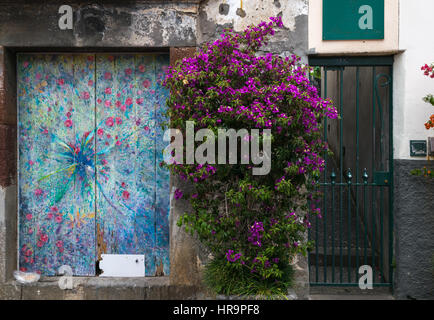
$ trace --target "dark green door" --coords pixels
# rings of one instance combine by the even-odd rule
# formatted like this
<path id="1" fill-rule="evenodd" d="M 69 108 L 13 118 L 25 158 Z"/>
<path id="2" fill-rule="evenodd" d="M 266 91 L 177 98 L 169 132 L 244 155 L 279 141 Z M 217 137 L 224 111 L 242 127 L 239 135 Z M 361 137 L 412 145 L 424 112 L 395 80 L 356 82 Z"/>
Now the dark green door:
<path id="1" fill-rule="evenodd" d="M 321 202 L 321 216 L 314 218 L 308 237 L 315 243 L 309 255 L 310 275 L 310 285 L 335 286 L 357 286 L 359 282 L 359 266 L 368 265 L 373 268 L 373 286 L 391 286 L 392 282 L 393 202 L 393 182 L 392 103 L 392 71 L 393 57 L 372 57 L 370 58 L 316 58 L 310 60 L 310 65 L 316 67 L 316 81 L 323 97 L 332 99 L 340 114 L 340 119 L 325 121 L 323 135 L 334 155 L 326 155 L 326 169 L 321 177 L 319 189 L 323 194 Z"/>

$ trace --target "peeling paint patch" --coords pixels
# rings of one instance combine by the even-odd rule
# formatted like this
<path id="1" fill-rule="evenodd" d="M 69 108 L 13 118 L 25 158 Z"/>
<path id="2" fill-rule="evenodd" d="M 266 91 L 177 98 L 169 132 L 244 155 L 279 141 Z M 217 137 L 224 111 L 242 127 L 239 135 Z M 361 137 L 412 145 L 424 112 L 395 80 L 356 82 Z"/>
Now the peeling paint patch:
<path id="1" fill-rule="evenodd" d="M 236 14 L 241 17 L 244 18 L 246 16 L 246 12 L 241 8 L 239 8 L 236 10 Z"/>
<path id="2" fill-rule="evenodd" d="M 228 4 L 224 3 L 222 3 L 221 5 L 220 3 L 219 9 L 219 13 L 222 15 L 227 15 L 229 12 L 230 6 Z"/>
<path id="3" fill-rule="evenodd" d="M 99 262 L 102 258 L 102 254 L 107 252 L 107 245 L 105 241 L 104 240 L 104 234 L 103 229 L 102 231 L 99 223 L 96 224 L 97 232 L 97 258 Z"/>
<path id="4" fill-rule="evenodd" d="M 156 45 L 165 46 L 172 46 L 187 42 L 193 44 L 196 40 L 196 18 L 190 15 L 182 14 L 176 10 L 166 10 L 158 8 L 153 8 L 151 9 L 142 10 L 133 14 L 132 21 L 132 28 L 130 29 L 130 33 L 125 35 L 125 41 L 134 42 L 140 42 L 145 45 L 152 46 Z"/>
<path id="5" fill-rule="evenodd" d="M 162 261 L 162 259 L 160 259 L 159 265 L 157 262 L 155 276 L 162 276 L 166 275 L 164 273 L 164 265 Z"/>
<path id="6" fill-rule="evenodd" d="M 233 24 L 234 30 L 238 32 L 242 31 L 249 25 L 258 23 L 262 21 L 268 21 L 269 17 L 278 15 L 281 13 L 284 26 L 292 31 L 294 31 L 296 27 L 296 17 L 302 15 L 308 15 L 308 0 L 278 1 L 263 0 L 251 1 L 244 1 L 241 5 L 241 0 L 226 0 L 210 1 L 210 0 L 202 6 L 208 18 L 218 25 Z M 221 13 L 220 5 L 226 5 L 230 8 L 227 13 Z"/>

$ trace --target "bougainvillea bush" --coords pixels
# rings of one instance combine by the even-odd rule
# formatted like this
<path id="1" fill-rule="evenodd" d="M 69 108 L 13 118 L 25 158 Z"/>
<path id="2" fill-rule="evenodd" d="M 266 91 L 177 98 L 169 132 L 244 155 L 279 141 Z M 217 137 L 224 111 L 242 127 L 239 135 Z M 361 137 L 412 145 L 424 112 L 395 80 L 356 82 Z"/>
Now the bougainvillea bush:
<path id="1" fill-rule="evenodd" d="M 427 177 L 434 178 L 434 171 L 429 168 L 425 167 L 421 168 L 423 169 L 415 169 L 410 172 L 414 175 L 415 175 Z M 434 64 L 430 65 L 426 64 L 420 68 L 423 71 L 425 76 L 432 78 L 434 78 Z M 429 130 L 434 128 L 434 114 L 432 114 L 429 119 L 425 124 L 425 129 Z M 430 94 L 427 94 L 423 99 L 425 102 L 430 104 L 434 107 L 434 95 Z"/>
<path id="2" fill-rule="evenodd" d="M 251 26 L 239 34 L 227 29 L 216 42 L 205 44 L 194 57 L 184 59 L 169 69 L 164 85 L 172 91 L 168 102 L 170 122 L 164 126 L 185 131 L 187 121 L 194 121 L 196 131 L 204 127 L 213 130 L 217 141 L 217 129 L 271 129 L 271 171 L 265 175 L 252 175 L 252 164 L 196 164 L 190 165 L 178 163 L 167 164 L 172 173 L 193 184 L 194 190 L 187 194 L 177 189 L 175 193 L 176 201 L 190 201 L 192 209 L 181 217 L 178 224 L 185 226 L 185 230 L 197 235 L 212 253 L 213 259 L 206 267 L 205 280 L 217 293 L 232 294 L 268 294 L 285 293 L 291 277 L 290 260 L 298 253 L 305 253 L 308 245 L 304 239 L 305 232 L 310 226 L 309 219 L 321 211 L 315 205 L 318 195 L 315 191 L 316 180 L 324 166 L 323 156 L 327 149 L 320 136 L 322 120 L 326 117 L 337 118 L 337 111 L 331 102 L 320 97 L 317 90 L 307 79 L 311 69 L 302 65 L 296 56 L 286 57 L 271 54 L 259 55 L 258 51 L 274 33 L 275 29 L 283 26 L 280 18 L 271 18 L 270 22 L 263 22 L 256 26 Z"/>

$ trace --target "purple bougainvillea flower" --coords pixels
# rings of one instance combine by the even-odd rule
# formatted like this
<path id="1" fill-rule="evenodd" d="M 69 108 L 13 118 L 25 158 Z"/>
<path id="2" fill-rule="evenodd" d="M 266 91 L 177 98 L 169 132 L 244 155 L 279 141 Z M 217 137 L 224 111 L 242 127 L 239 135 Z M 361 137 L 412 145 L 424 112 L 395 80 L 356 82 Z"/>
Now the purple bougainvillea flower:
<path id="1" fill-rule="evenodd" d="M 183 194 L 181 190 L 180 189 L 176 189 L 174 194 L 174 198 L 177 200 L 182 198 Z"/>

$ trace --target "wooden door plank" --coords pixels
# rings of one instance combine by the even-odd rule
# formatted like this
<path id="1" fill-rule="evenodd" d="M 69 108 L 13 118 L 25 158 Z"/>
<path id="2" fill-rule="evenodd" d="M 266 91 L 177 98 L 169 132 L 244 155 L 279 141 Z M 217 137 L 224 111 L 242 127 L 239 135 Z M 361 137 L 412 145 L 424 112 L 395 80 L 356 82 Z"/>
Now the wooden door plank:
<path id="1" fill-rule="evenodd" d="M 130 132 L 125 129 L 129 127 L 128 118 L 132 110 L 131 104 L 126 105 L 122 100 L 133 96 L 133 89 L 130 85 L 133 78 L 132 72 L 125 72 L 132 69 L 133 60 L 105 54 L 97 56 L 97 86 L 96 90 L 97 94 L 96 118 L 97 122 L 97 153 L 99 157 L 97 164 L 97 183 L 98 187 L 97 198 L 97 224 L 102 233 L 101 242 L 97 246 L 107 248 L 104 252 L 98 253 L 115 254 L 127 254 L 133 252 L 135 245 L 134 233 L 130 226 L 134 224 L 135 211 L 133 207 L 134 201 L 132 195 L 133 191 L 131 181 L 134 176 L 133 157 L 129 156 L 134 149 L 134 141 L 134 136 L 129 136 Z"/>
<path id="2" fill-rule="evenodd" d="M 164 158 L 164 150 L 169 143 L 163 141 L 163 137 L 164 133 L 161 127 L 162 123 L 168 120 L 164 115 L 167 110 L 166 101 L 169 95 L 169 91 L 161 85 L 161 81 L 165 79 L 165 72 L 169 65 L 169 55 L 158 55 L 156 58 L 155 68 L 156 76 L 155 97 L 156 125 L 156 134 L 155 138 L 156 144 L 156 202 L 155 209 L 156 231 L 156 262 L 158 266 L 159 273 L 168 275 L 170 267 L 169 246 L 169 228 L 170 196 L 170 174 L 168 170 L 160 165 Z"/>
<path id="3" fill-rule="evenodd" d="M 95 271 L 93 253 L 95 249 L 94 198 L 94 175 L 93 162 L 94 146 L 92 133 L 94 128 L 94 91 L 93 87 L 94 67 L 93 55 L 20 55 L 17 62 L 18 78 L 19 138 L 19 196 L 20 228 L 20 266 L 23 270 L 36 271 L 46 275 L 54 275 L 62 264 L 70 265 L 75 275 L 93 275 Z"/>
<path id="4" fill-rule="evenodd" d="M 141 72 L 136 64 L 135 55 L 97 55 L 97 119 L 99 134 L 97 140 L 97 151 L 100 155 L 102 160 L 98 163 L 98 188 L 97 206 L 98 210 L 97 223 L 102 233 L 100 247 L 106 248 L 104 254 L 146 254 L 146 271 L 154 269 L 153 249 L 155 240 L 153 204 L 155 190 L 147 182 L 143 188 L 143 181 L 155 181 L 154 165 L 155 147 L 149 144 L 154 124 L 145 109 L 148 101 L 142 97 L 142 89 L 138 87 L 136 73 Z"/>
<path id="5" fill-rule="evenodd" d="M 152 55 L 97 55 L 97 119 L 99 134 L 97 138 L 97 154 L 104 158 L 103 163 L 98 161 L 98 172 L 97 225 L 99 232 L 99 254 L 146 254 L 145 265 L 146 275 L 156 275 L 156 261 L 165 266 L 164 273 L 168 275 L 168 229 L 168 210 L 164 210 L 156 223 L 156 201 L 163 201 L 159 206 L 168 208 L 169 194 L 168 190 L 169 176 L 162 174 L 156 167 L 156 155 L 157 141 L 163 137 L 161 132 L 157 140 L 156 112 L 163 111 L 155 109 L 157 105 L 165 104 L 164 90 L 156 79 L 156 57 Z M 161 177 L 157 183 L 157 170 Z M 118 146 L 115 141 L 122 141 Z M 165 194 L 157 195 L 158 191 Z M 160 71 L 159 78 L 163 77 Z"/>
<path id="6" fill-rule="evenodd" d="M 156 244 L 155 223 L 155 178 L 155 112 L 154 108 L 155 86 L 155 57 L 152 55 L 135 55 L 135 83 L 137 90 L 137 97 L 135 103 L 135 121 L 139 136 L 136 147 L 137 152 L 136 163 L 136 188 L 139 195 L 139 200 L 134 228 L 138 238 L 138 248 L 145 248 L 145 269 L 146 275 L 151 276 L 155 275 L 155 248 Z"/>

